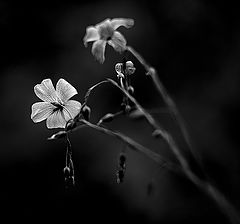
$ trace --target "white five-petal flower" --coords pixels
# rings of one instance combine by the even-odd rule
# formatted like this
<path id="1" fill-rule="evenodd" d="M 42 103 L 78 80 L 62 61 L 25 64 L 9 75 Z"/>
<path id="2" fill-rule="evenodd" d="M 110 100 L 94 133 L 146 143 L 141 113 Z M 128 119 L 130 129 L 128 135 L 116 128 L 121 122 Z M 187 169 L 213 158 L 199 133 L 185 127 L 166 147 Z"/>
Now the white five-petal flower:
<path id="1" fill-rule="evenodd" d="M 83 40 L 85 46 L 87 46 L 88 41 L 89 42 L 94 42 L 92 46 L 92 53 L 100 63 L 103 63 L 105 59 L 105 48 L 107 43 L 113 47 L 116 51 L 121 52 L 125 50 L 126 48 L 126 40 L 122 34 L 115 30 L 121 26 L 128 28 L 132 27 L 134 24 L 134 20 L 132 19 L 116 18 L 111 20 L 110 19 L 106 19 L 102 22 L 94 26 L 88 26 L 86 29 L 86 34 Z"/>
<path id="2" fill-rule="evenodd" d="M 35 85 L 34 90 L 35 94 L 44 102 L 38 102 L 33 104 L 32 107 L 31 119 L 36 123 L 47 119 L 46 123 L 48 128 L 65 128 L 67 121 L 74 118 L 80 111 L 81 107 L 81 103 L 74 100 L 70 100 L 70 98 L 77 94 L 77 90 L 69 83 L 63 79 L 59 79 L 56 85 L 56 91 L 53 85 L 51 79 L 45 79 L 39 84 Z"/>

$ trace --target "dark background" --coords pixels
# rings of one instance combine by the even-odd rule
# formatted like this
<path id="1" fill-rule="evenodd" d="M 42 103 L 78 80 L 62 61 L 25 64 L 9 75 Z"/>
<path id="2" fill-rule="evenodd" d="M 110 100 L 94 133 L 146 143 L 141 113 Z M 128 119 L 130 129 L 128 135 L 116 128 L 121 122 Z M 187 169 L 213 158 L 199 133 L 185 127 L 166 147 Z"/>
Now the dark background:
<path id="1" fill-rule="evenodd" d="M 54 84 L 62 77 L 75 86 L 79 94 L 73 98 L 82 101 L 86 90 L 92 85 L 108 77 L 116 79 L 114 65 L 122 60 L 122 56 L 107 45 L 105 62 L 102 66 L 91 56 L 91 45 L 86 49 L 82 42 L 86 27 L 100 22 L 106 18 L 132 18 L 136 21 L 134 27 L 130 29 L 120 28 L 119 31 L 126 37 L 128 44 L 136 49 L 158 70 L 160 78 L 176 102 L 186 122 L 196 150 L 201 158 L 205 169 L 216 185 L 236 207 L 240 209 L 239 152 L 240 97 L 239 93 L 240 53 L 240 19 L 239 8 L 234 1 L 172 0 L 150 1 L 55 1 L 4 1 L 0 0 L 0 35 L 1 113 L 0 186 L 1 219 L 30 222 L 63 221 L 70 223 L 88 223 L 92 222 L 117 223 L 133 222 L 140 223 L 229 223 L 212 201 L 185 179 L 160 168 L 152 161 L 138 153 L 127 150 L 127 167 L 126 176 L 123 184 L 117 186 L 115 177 L 118 155 L 125 146 L 113 138 L 89 129 L 80 130 L 71 135 L 76 176 L 76 188 L 67 191 L 64 186 L 63 172 L 66 145 L 62 140 L 52 142 L 45 140 L 56 131 L 48 130 L 45 122 L 34 124 L 30 118 L 32 104 L 39 101 L 32 88 L 46 78 L 51 78 Z M 149 77 L 145 77 L 143 68 L 135 59 L 130 57 L 137 69 L 132 79 L 136 97 L 142 105 L 151 111 L 158 111 L 154 115 L 164 127 L 173 134 L 182 150 L 186 150 L 186 145 L 176 125 L 164 108 L 163 102 L 155 90 Z M 135 121 L 122 117 L 107 126 L 123 132 L 143 144 L 157 151 L 173 161 L 175 161 L 166 144 L 152 139 L 149 126 L 143 120 Z M 116 112 L 121 102 L 121 94 L 111 86 L 106 85 L 95 91 L 89 102 L 92 110 L 91 122 L 95 122 L 107 112 Z M 153 182 L 153 188 L 149 196 L 147 185 Z"/>

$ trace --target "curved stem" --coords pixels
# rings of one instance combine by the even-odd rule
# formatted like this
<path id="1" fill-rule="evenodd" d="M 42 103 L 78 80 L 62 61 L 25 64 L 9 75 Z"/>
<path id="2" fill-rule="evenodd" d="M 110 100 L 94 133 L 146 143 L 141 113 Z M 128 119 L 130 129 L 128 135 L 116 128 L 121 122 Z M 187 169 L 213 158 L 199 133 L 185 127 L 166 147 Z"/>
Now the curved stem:
<path id="1" fill-rule="evenodd" d="M 94 85 L 89 88 L 84 97 L 84 102 L 82 106 L 83 109 L 83 106 L 87 104 L 88 99 L 92 91 L 97 87 L 103 84 L 103 83 L 107 83 L 109 81 L 104 80 L 102 81 L 101 81 Z"/>

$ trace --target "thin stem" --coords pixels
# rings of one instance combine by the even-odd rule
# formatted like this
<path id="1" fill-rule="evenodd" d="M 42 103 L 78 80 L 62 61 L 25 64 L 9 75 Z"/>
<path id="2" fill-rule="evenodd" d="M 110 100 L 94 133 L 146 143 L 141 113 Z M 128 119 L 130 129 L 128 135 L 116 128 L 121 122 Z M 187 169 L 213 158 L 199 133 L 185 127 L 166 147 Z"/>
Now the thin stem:
<path id="1" fill-rule="evenodd" d="M 129 137 L 124 135 L 124 134 L 114 131 L 111 130 L 104 127 L 93 124 L 87 121 L 82 119 L 83 120 L 79 120 L 88 127 L 92 128 L 105 134 L 115 137 L 123 142 L 132 149 L 136 151 L 140 152 L 144 154 L 149 158 L 161 165 L 161 166 L 169 169 L 170 170 L 174 170 L 177 172 L 178 172 L 182 169 L 181 168 L 169 162 L 161 156 L 160 155 L 145 147 L 135 141 Z"/>
<path id="2" fill-rule="evenodd" d="M 240 220 L 238 212 L 225 197 L 221 192 L 217 190 L 215 186 L 214 186 L 209 182 L 201 179 L 195 174 L 191 170 L 187 161 L 183 155 L 172 137 L 167 131 L 157 124 L 157 123 L 151 115 L 137 102 L 135 98 L 130 95 L 126 90 L 122 88 L 114 81 L 110 79 L 108 79 L 112 84 L 118 88 L 134 103 L 138 110 L 142 112 L 146 119 L 149 123 L 155 130 L 155 132 L 157 131 L 167 143 L 174 154 L 178 160 L 181 166 L 183 172 L 188 179 L 204 192 L 209 196 L 212 198 L 222 211 L 224 213 L 228 216 L 232 223 L 240 223 Z"/>
<path id="3" fill-rule="evenodd" d="M 142 112 L 143 115 L 151 126 L 153 127 L 154 131 L 158 131 L 159 133 L 162 137 L 169 145 L 173 152 L 183 168 L 188 169 L 189 169 L 187 161 L 185 159 L 180 152 L 174 140 L 173 139 L 164 128 L 159 125 L 152 116 L 152 115 L 147 112 L 136 100 L 133 96 L 132 96 L 124 89 L 119 86 L 115 81 L 111 79 L 107 79 L 107 80 L 122 91 L 135 105 L 138 110 Z"/>
<path id="4" fill-rule="evenodd" d="M 88 99 L 92 91 L 97 87 L 103 84 L 103 83 L 107 83 L 109 81 L 104 80 L 100 82 L 99 82 L 91 87 L 90 87 L 86 93 L 84 98 L 84 102 L 82 107 L 83 109 L 83 106 L 87 104 Z"/>
<path id="5" fill-rule="evenodd" d="M 70 171 L 65 174 L 66 175 L 65 178 L 66 186 L 67 188 L 70 184 L 70 186 L 74 186 L 75 185 L 74 174 L 74 165 L 72 159 L 72 149 L 70 140 L 67 131 L 66 133 L 66 140 L 67 144 L 66 155 L 66 163 L 65 168 L 69 170 Z"/>
<path id="6" fill-rule="evenodd" d="M 173 117 L 177 122 L 179 126 L 185 140 L 188 145 L 190 151 L 193 155 L 198 163 L 200 163 L 200 161 L 199 157 L 193 149 L 192 143 L 186 127 L 185 122 L 178 110 L 176 105 L 172 98 L 170 96 L 160 80 L 155 69 L 149 65 L 139 53 L 131 47 L 127 45 L 127 50 L 133 54 L 136 58 L 143 66 L 147 72 L 148 75 L 150 75 L 156 88 L 162 97 L 166 105 L 168 106 Z"/>

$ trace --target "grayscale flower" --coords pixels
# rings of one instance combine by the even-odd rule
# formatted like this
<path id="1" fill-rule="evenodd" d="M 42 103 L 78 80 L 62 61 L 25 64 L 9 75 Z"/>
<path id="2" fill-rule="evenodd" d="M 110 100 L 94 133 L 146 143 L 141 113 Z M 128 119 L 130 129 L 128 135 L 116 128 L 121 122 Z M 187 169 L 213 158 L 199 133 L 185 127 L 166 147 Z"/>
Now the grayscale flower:
<path id="1" fill-rule="evenodd" d="M 115 50 L 119 52 L 123 52 L 126 48 L 126 44 L 127 42 L 123 35 L 119 32 L 116 30 L 121 26 L 125 26 L 123 27 L 129 28 L 133 26 L 134 24 L 134 20 L 132 19 L 117 18 L 110 20 L 111 19 L 106 19 L 102 22 L 94 26 L 88 26 L 86 29 L 86 34 L 83 40 L 85 47 L 87 47 L 87 43 L 90 42 L 94 42 L 92 46 L 92 53 L 100 63 L 103 63 L 105 59 L 105 48 L 107 43 L 112 46 Z"/>
<path id="2" fill-rule="evenodd" d="M 81 103 L 74 100 L 70 100 L 70 98 L 77 94 L 77 90 L 69 83 L 63 79 L 59 79 L 56 85 L 56 91 L 53 85 L 51 79 L 45 79 L 39 84 L 35 85 L 34 90 L 35 94 L 44 102 L 38 102 L 33 104 L 32 107 L 31 119 L 36 123 L 40 122 L 47 119 L 46 124 L 48 128 L 65 128 L 67 121 L 74 118 L 80 111 L 81 107 Z"/>

